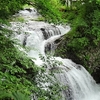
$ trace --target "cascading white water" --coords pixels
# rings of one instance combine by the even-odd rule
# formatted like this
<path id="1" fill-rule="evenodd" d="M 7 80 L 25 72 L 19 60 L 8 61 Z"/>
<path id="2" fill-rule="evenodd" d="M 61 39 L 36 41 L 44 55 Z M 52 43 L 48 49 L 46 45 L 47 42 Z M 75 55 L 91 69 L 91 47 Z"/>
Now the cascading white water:
<path id="1" fill-rule="evenodd" d="M 10 27 L 14 32 L 14 36 L 11 37 L 15 39 L 18 39 L 21 44 L 26 47 L 30 49 L 26 52 L 29 57 L 35 58 L 34 62 L 39 65 L 43 64 L 39 57 L 39 54 L 41 54 L 44 56 L 46 56 L 45 52 L 52 51 L 51 53 L 54 52 L 55 46 L 54 41 L 59 38 L 70 30 L 70 27 L 68 26 L 62 27 L 64 26 L 58 25 L 56 26 L 52 24 L 49 24 L 44 22 L 34 21 L 41 15 L 38 15 L 36 9 L 32 8 L 25 10 L 18 11 L 20 12 L 16 15 L 14 16 L 20 16 L 24 18 L 25 20 L 26 21 L 22 23 L 20 22 L 11 22 L 12 27 Z M 55 73 L 55 75 L 60 83 L 61 84 L 65 86 L 68 86 L 67 89 L 63 90 L 62 92 L 62 96 L 63 96 L 62 100 L 100 100 L 100 89 L 99 85 L 97 85 L 89 73 L 80 65 L 76 64 L 70 60 L 68 59 L 63 59 L 59 57 L 53 57 L 57 60 L 62 62 L 62 65 L 56 66 L 57 67 L 53 69 L 59 69 L 62 71 L 59 73 Z"/>
<path id="2" fill-rule="evenodd" d="M 60 67 L 63 68 L 62 73 L 56 75 L 59 80 L 59 83 L 60 81 L 63 85 L 67 85 L 70 86 L 64 91 L 62 92 L 66 95 L 64 95 L 64 100 L 100 100 L 100 88 L 96 83 L 88 72 L 80 65 L 76 64 L 70 60 L 68 59 L 63 59 L 58 57 L 59 58 L 55 58 L 58 59 L 58 60 L 63 62 L 63 66 Z M 68 94 L 67 90 L 68 91 L 67 89 L 69 89 L 69 94 Z"/>

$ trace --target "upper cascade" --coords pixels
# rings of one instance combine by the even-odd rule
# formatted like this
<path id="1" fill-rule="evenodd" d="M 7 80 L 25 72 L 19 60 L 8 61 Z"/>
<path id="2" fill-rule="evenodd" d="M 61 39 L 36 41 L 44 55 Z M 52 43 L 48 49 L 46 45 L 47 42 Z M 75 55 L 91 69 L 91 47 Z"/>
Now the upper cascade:
<path id="1" fill-rule="evenodd" d="M 20 16 L 26 18 L 28 20 L 33 19 L 37 19 L 38 17 L 42 17 L 41 16 L 37 11 L 35 8 L 27 8 L 23 10 L 21 10 L 15 15 L 13 16 Z"/>
<path id="2" fill-rule="evenodd" d="M 36 9 L 34 8 L 26 8 L 28 9 L 20 10 L 18 14 L 14 15 L 15 18 L 20 17 L 24 18 L 24 22 L 13 21 L 9 23 L 11 23 L 11 27 L 8 28 L 12 30 L 13 30 L 14 34 L 12 35 L 12 39 L 17 39 L 20 41 L 17 41 L 25 47 L 31 48 L 30 49 L 27 54 L 31 57 L 36 59 L 35 63 L 40 64 L 39 54 L 41 54 L 45 56 L 45 52 L 47 52 L 47 50 L 52 51 L 54 51 L 55 48 L 54 44 L 53 46 L 55 40 L 59 38 L 63 35 L 69 31 L 70 31 L 70 26 L 68 25 L 54 25 L 53 23 L 49 24 L 49 23 L 42 21 L 38 21 L 37 19 L 42 16 L 39 14 L 38 13 Z"/>
<path id="3" fill-rule="evenodd" d="M 42 32 L 44 36 L 44 39 L 47 39 L 51 37 L 52 36 L 57 35 L 61 35 L 61 32 L 59 28 L 54 25 L 52 25 L 49 27 L 41 28 Z"/>

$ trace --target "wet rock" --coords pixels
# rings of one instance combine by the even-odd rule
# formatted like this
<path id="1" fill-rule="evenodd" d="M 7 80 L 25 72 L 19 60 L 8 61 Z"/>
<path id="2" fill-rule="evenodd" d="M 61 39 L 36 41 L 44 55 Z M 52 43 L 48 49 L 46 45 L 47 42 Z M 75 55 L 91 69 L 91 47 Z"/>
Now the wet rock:
<path id="1" fill-rule="evenodd" d="M 47 45 L 45 47 L 45 53 L 47 53 L 47 51 L 51 51 L 51 43 L 47 43 Z"/>
<path id="2" fill-rule="evenodd" d="M 53 25 L 49 26 L 48 26 L 44 28 L 39 29 L 42 31 L 42 32 L 44 36 L 44 40 L 45 38 L 46 40 L 51 37 L 55 35 L 60 35 L 61 33 L 60 29 L 57 27 Z"/>
<path id="3" fill-rule="evenodd" d="M 48 37 L 46 32 L 44 28 L 41 28 L 42 34 L 43 32 L 44 39 L 48 39 L 46 38 Z"/>
<path id="4" fill-rule="evenodd" d="M 23 46 L 27 45 L 26 44 L 27 38 L 26 34 L 23 41 Z"/>
<path id="5" fill-rule="evenodd" d="M 30 12 L 32 12 L 32 9 L 28 8 L 24 9 L 27 10 Z"/>
<path id="6" fill-rule="evenodd" d="M 76 68 L 80 70 L 81 70 L 81 65 L 78 64 Z"/>
<path id="7" fill-rule="evenodd" d="M 100 67 L 98 67 L 98 69 L 94 72 L 92 74 L 93 77 L 96 82 L 96 83 L 100 83 Z"/>
<path id="8" fill-rule="evenodd" d="M 54 42 L 57 46 L 58 45 L 63 41 L 63 36 L 59 37 L 61 38 L 55 40 Z"/>

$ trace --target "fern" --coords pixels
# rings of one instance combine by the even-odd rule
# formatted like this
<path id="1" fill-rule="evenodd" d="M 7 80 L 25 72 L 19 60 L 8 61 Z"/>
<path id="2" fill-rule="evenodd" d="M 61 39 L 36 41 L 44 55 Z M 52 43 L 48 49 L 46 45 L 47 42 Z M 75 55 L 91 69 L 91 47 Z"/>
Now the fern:
<path id="1" fill-rule="evenodd" d="M 22 94 L 23 93 L 16 91 L 18 92 L 13 92 L 12 94 L 12 98 L 15 100 L 30 100 L 30 97 L 28 95 Z"/>

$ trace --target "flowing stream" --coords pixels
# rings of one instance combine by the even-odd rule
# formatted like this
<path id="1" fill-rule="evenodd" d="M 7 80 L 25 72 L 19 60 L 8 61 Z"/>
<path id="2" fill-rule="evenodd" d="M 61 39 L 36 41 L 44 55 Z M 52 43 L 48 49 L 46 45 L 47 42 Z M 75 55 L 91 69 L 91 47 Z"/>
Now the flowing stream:
<path id="1" fill-rule="evenodd" d="M 19 22 L 17 21 L 11 22 L 12 27 L 8 27 L 14 31 L 12 38 L 17 39 L 18 39 L 18 42 L 25 47 L 29 48 L 27 49 L 29 50 L 25 51 L 29 57 L 31 57 L 34 62 L 39 66 L 44 62 L 40 60 L 39 54 L 41 54 L 46 57 L 46 53 L 50 52 L 53 55 L 54 52 L 56 47 L 55 40 L 60 38 L 63 35 L 70 31 L 70 27 L 69 26 L 61 25 L 48 24 L 48 23 L 41 21 L 36 21 L 42 16 L 40 15 L 39 15 L 35 8 L 31 8 L 27 9 L 18 11 L 20 12 L 13 17 L 19 18 L 17 17 L 24 18 L 24 22 Z M 57 60 L 62 62 L 62 64 L 53 68 L 52 69 L 52 70 L 59 69 L 61 70 L 61 73 L 55 75 L 61 84 L 65 86 L 68 86 L 68 88 L 62 91 L 62 100 L 100 100 L 100 88 L 98 84 L 96 84 L 96 83 L 89 73 L 80 65 L 75 63 L 69 59 L 63 59 L 60 57 L 53 57 Z M 20 48 L 20 49 L 24 51 L 24 50 Z M 49 68 L 49 65 L 48 66 Z"/>

